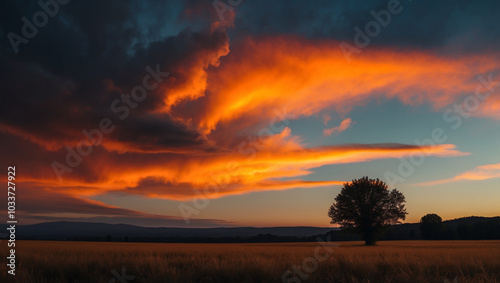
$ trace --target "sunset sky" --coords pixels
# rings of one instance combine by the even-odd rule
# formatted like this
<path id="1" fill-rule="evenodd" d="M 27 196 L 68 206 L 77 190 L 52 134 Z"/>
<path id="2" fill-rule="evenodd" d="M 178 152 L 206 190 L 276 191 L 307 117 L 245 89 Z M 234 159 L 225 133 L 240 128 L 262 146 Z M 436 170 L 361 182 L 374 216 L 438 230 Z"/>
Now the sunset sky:
<path id="1" fill-rule="evenodd" d="M 23 17 L 32 23 L 35 12 L 44 10 L 37 2 L 9 1 L 0 13 L 0 88 L 2 92 L 0 107 L 0 166 L 17 166 L 17 214 L 19 225 L 61 220 L 132 224 L 146 226 L 205 227 L 236 226 L 330 226 L 327 211 L 344 183 L 363 176 L 379 178 L 405 194 L 409 214 L 405 222 L 417 222 L 426 213 L 437 213 L 444 219 L 472 216 L 500 216 L 500 22 L 498 1 L 313 1 L 267 1 L 259 0 L 219 1 L 89 1 L 60 3 L 56 12 L 28 38 Z M 6 202 L 1 202 L 0 209 L 6 211 Z"/>

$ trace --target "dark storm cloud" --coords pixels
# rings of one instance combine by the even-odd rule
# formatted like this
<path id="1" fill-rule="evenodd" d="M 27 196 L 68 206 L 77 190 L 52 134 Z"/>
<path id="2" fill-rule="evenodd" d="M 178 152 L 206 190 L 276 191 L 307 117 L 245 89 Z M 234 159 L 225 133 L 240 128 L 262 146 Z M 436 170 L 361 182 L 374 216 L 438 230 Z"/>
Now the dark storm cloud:
<path id="1" fill-rule="evenodd" d="M 170 182 L 160 177 L 153 177 L 149 176 L 140 180 L 135 187 L 129 187 L 121 191 L 117 191 L 116 194 L 148 195 L 160 197 L 164 194 L 166 189 L 168 189 L 169 193 L 174 197 L 181 199 L 186 196 L 193 195 L 197 188 L 196 188 L 190 183 L 181 183 L 179 184 Z"/>
<path id="2" fill-rule="evenodd" d="M 212 2 L 199 0 L 158 2 L 130 1 L 95 1 L 71 1 L 58 7 L 59 12 L 47 22 L 28 43 L 19 45 L 19 53 L 15 54 L 7 35 L 10 31 L 22 36 L 22 17 L 32 20 L 33 14 L 42 8 L 35 2 L 6 1 L 0 13 L 0 33 L 2 37 L 0 48 L 0 86 L 3 93 L 0 108 L 0 126 L 6 131 L 23 136 L 53 149 L 68 143 L 72 145 L 82 139 L 81 130 L 97 128 L 101 118 L 110 117 L 117 126 L 117 130 L 109 136 L 113 141 L 136 146 L 138 150 L 167 150 L 194 145 L 199 146 L 205 142 L 203 137 L 194 130 L 167 115 L 156 116 L 148 114 L 164 106 L 166 97 L 172 99 L 203 96 L 203 88 L 179 95 L 175 91 L 195 84 L 203 79 L 194 75 L 207 68 L 225 54 L 228 38 L 224 29 L 212 29 L 209 24 L 217 18 Z M 452 47 L 456 50 L 474 51 L 498 47 L 500 40 L 497 15 L 500 10 L 500 2 L 446 1 L 402 1 L 403 12 L 392 16 L 391 23 L 371 42 L 376 45 L 407 46 L 426 48 Z M 362 27 L 374 18 L 369 11 L 387 9 L 387 1 L 257 1 L 244 1 L 236 9 L 235 29 L 229 32 L 236 41 L 240 36 L 289 34 L 319 38 L 331 38 L 352 43 L 355 26 Z M 123 124 L 110 109 L 112 102 L 138 85 L 147 73 L 144 67 L 157 65 L 171 76 L 149 93 L 148 97 L 132 111 Z"/>
<path id="3" fill-rule="evenodd" d="M 162 151 L 166 149 L 173 149 L 173 151 L 178 153 L 185 152 L 210 152 L 218 149 L 206 144 L 206 139 L 193 130 L 188 129 L 182 124 L 174 121 L 166 114 L 160 115 L 149 115 L 128 120 L 118 124 L 115 131 L 112 136 L 122 143 L 125 149 L 132 149 L 135 151 L 149 152 Z"/>
<path id="4" fill-rule="evenodd" d="M 378 45 L 424 48 L 454 47 L 453 50 L 466 51 L 478 51 L 487 48 L 497 48 L 500 44 L 500 30 L 496 27 L 500 25 L 500 19 L 497 15 L 500 11 L 500 2 L 496 1 L 447 0 L 443 1 L 418 1 L 400 0 L 400 5 L 404 10 L 400 13 L 392 16 L 388 26 L 384 27 L 372 43 Z M 355 34 L 353 28 L 357 26 L 363 29 L 368 22 L 374 20 L 370 12 L 386 9 L 390 0 L 365 1 L 329 1 L 325 0 L 313 1 L 271 1 L 258 0 L 254 1 L 246 1 L 238 7 L 234 30 L 232 35 L 236 36 L 240 34 L 266 34 L 270 35 L 285 34 L 298 34 L 306 37 L 327 38 L 351 42 Z"/>
<path id="5" fill-rule="evenodd" d="M 183 22 L 175 20 L 184 7 L 177 2 L 155 4 L 129 1 L 72 1 L 65 5 L 59 5 L 59 13 L 45 26 L 41 27 L 36 35 L 25 44 L 20 44 L 18 55 L 13 50 L 6 33 L 13 32 L 22 36 L 22 16 L 32 20 L 32 15 L 41 9 L 37 4 L 22 4 L 17 1 L 7 1 L 0 17 L 2 39 L 0 49 L 0 86 L 3 93 L 0 108 L 0 125 L 4 131 L 22 136 L 52 149 L 68 144 L 72 145 L 83 138 L 81 130 L 97 128 L 101 119 L 107 117 L 112 119 L 118 130 L 109 136 L 113 141 L 126 144 L 137 144 L 140 150 L 150 149 L 155 150 L 183 147 L 203 144 L 204 140 L 198 133 L 167 115 L 151 115 L 147 113 L 164 106 L 165 94 L 191 82 L 194 71 L 206 68 L 226 47 L 228 38 L 223 30 L 209 31 L 209 25 L 198 30 L 181 27 Z M 134 87 L 142 84 L 144 77 L 149 74 L 145 67 L 171 73 L 169 78 L 163 78 L 159 85 L 147 93 L 147 98 L 131 111 L 124 122 L 117 118 L 124 113 L 117 113 L 110 107 L 116 99 L 121 99 L 121 93 L 128 94 Z M 179 26 L 163 27 L 162 22 L 179 22 Z"/>

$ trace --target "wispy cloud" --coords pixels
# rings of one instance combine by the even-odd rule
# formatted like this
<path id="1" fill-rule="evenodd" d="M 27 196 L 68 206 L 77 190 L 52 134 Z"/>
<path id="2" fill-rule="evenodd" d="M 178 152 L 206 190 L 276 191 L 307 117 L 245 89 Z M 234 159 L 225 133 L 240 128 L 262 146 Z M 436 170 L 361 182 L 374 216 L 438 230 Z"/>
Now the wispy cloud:
<path id="1" fill-rule="evenodd" d="M 339 126 L 331 128 L 325 128 L 323 131 L 324 136 L 330 136 L 333 134 L 338 134 L 343 131 L 347 129 L 353 124 L 356 122 L 352 122 L 352 119 L 350 118 L 346 118 L 348 119 L 344 119 Z"/>
<path id="2" fill-rule="evenodd" d="M 426 182 L 418 183 L 414 185 L 418 186 L 431 186 L 441 184 L 454 182 L 461 181 L 474 181 L 491 179 L 496 178 L 500 178 L 500 163 L 496 164 L 485 165 L 479 166 L 469 171 L 460 174 L 452 178 L 438 180 Z"/>
<path id="3" fill-rule="evenodd" d="M 36 188 L 41 194 L 60 193 L 76 197 L 82 202 L 87 197 L 109 193 L 116 193 L 177 200 L 186 200 L 196 197 L 196 192 L 218 183 L 218 178 L 223 177 L 225 186 L 217 191 L 212 191 L 205 197 L 214 198 L 235 194 L 303 187 L 319 187 L 339 184 L 338 180 L 312 181 L 300 181 L 302 177 L 313 173 L 312 169 L 327 165 L 354 163 L 381 159 L 398 158 L 421 152 L 434 156 L 448 157 L 465 155 L 453 145 L 422 146 L 398 144 L 354 144 L 307 147 L 286 127 L 283 132 L 263 139 L 256 144 L 246 144 L 238 150 L 217 151 L 210 154 L 189 154 L 157 153 L 153 154 L 108 152 L 101 149 L 97 154 L 83 161 L 78 170 L 64 176 L 64 182 L 60 183 L 48 165 L 53 155 L 44 153 L 43 148 L 32 147 L 23 154 L 15 154 L 19 164 L 31 164 L 17 181 L 36 183 Z M 64 158 L 64 150 L 56 153 Z M 40 156 L 38 160 L 31 160 L 34 155 Z M 9 159 L 13 153 L 4 156 Z M 294 181 L 281 181 L 286 178 Z M 40 168 L 32 171 L 28 168 Z"/>
<path id="4" fill-rule="evenodd" d="M 498 69 L 500 57 L 494 52 L 450 58 L 429 52 L 407 50 L 403 52 L 391 49 L 372 49 L 366 50 L 350 64 L 346 63 L 336 41 L 322 40 L 315 41 L 289 37 L 275 37 L 248 40 L 237 43 L 218 68 L 211 69 L 208 74 L 207 94 L 204 99 L 187 104 L 182 102 L 172 108 L 179 113 L 179 118 L 197 124 L 200 131 L 215 137 L 220 126 L 231 127 L 233 131 L 240 131 L 249 125 L 256 125 L 264 123 L 272 118 L 276 107 L 286 106 L 290 114 L 298 118 L 314 115 L 326 110 L 334 110 L 341 115 L 348 114 L 353 108 L 381 98 L 398 100 L 405 104 L 415 106 L 429 103 L 436 110 L 459 101 L 467 94 L 473 93 L 477 86 L 476 75 L 490 73 Z M 500 118 L 489 109 L 480 109 L 472 115 L 480 116 L 485 115 L 495 119 Z M 184 105 L 197 105 L 202 110 L 192 115 L 180 110 L 188 109 Z"/>

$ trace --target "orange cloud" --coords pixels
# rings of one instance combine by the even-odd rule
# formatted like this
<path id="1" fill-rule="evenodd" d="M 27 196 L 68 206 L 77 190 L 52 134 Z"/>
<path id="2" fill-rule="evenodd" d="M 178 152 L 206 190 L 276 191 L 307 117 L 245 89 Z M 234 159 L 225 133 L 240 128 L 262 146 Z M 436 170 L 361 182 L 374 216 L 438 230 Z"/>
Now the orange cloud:
<path id="1" fill-rule="evenodd" d="M 127 118 L 112 134 L 107 135 L 102 144 L 107 150 L 122 152 L 183 152 L 187 154 L 198 151 L 212 150 L 211 145 L 226 146 L 242 131 L 248 133 L 274 118 L 276 110 L 286 108 L 288 115 L 298 118 L 317 114 L 325 110 L 334 110 L 341 115 L 348 113 L 352 108 L 376 99 L 398 99 L 404 103 L 412 105 L 430 103 L 436 110 L 458 101 L 466 95 L 474 92 L 479 84 L 475 75 L 491 73 L 498 69 L 500 58 L 497 54 L 466 55 L 454 58 L 412 50 L 401 51 L 372 48 L 365 50 L 349 63 L 345 59 L 335 40 L 311 40 L 289 37 L 246 39 L 234 44 L 229 54 L 229 43 L 223 27 L 215 28 L 210 33 L 210 39 L 218 39 L 219 43 L 208 50 L 201 48 L 185 59 L 180 59 L 167 68 L 171 75 L 148 100 L 159 96 L 159 102 L 145 113 L 136 114 L 142 119 Z M 85 139 L 80 130 L 97 128 L 99 121 L 76 126 L 77 121 L 83 121 L 87 113 L 73 105 L 74 111 L 80 118 L 70 123 L 59 120 L 51 124 L 54 133 L 40 133 L 0 123 L 0 130 L 23 137 L 54 151 L 66 145 L 73 146 Z M 492 96 L 473 115 L 500 119 L 500 98 Z M 153 117 L 148 121 L 160 130 L 138 136 L 137 129 L 148 129 L 145 117 Z M 159 138 L 153 135 L 170 131 L 177 133 L 185 132 L 186 139 L 175 139 L 179 134 Z M 325 135 L 332 134 L 338 130 L 325 130 Z M 140 126 L 130 129 L 125 127 L 135 123 Z M 196 142 L 196 146 L 178 146 Z M 139 106 L 133 113 L 144 110 Z M 172 123 L 170 129 L 163 124 Z M 164 125 L 164 129 L 156 125 Z"/>
<path id="2" fill-rule="evenodd" d="M 500 96 L 498 95 L 495 97 L 491 96 L 487 99 L 489 100 L 481 106 L 481 111 L 477 111 L 477 113 L 473 113 L 474 115 L 484 117 L 492 118 L 498 120 L 500 120 Z"/>
<path id="3" fill-rule="evenodd" d="M 324 136 L 330 136 L 335 133 L 336 134 L 337 134 L 347 129 L 351 126 L 352 122 L 352 119 L 350 118 L 346 118 L 348 119 L 344 119 L 338 127 L 329 128 L 325 128 L 323 131 Z"/>
<path id="4" fill-rule="evenodd" d="M 447 183 L 459 181 L 474 181 L 490 179 L 496 178 L 500 178 L 500 163 L 498 164 L 494 164 L 479 166 L 473 169 L 474 170 L 467 171 L 456 176 L 452 178 L 420 183 L 414 185 L 418 186 L 430 186 Z"/>
<path id="5" fill-rule="evenodd" d="M 348 64 L 335 41 L 307 41 L 303 39 L 282 37 L 280 38 L 264 38 L 244 40 L 231 48 L 231 54 L 221 59 L 220 67 L 209 70 L 205 97 L 197 101 L 201 104 L 199 113 L 181 116 L 185 120 L 191 119 L 196 122 L 200 130 L 207 134 L 217 130 L 218 125 L 242 119 L 258 122 L 271 118 L 275 108 L 285 106 L 291 114 L 297 117 L 312 115 L 326 109 L 332 109 L 344 114 L 350 111 L 354 105 L 365 105 L 368 101 L 380 98 L 396 98 L 406 104 L 415 105 L 427 103 L 438 109 L 450 104 L 467 94 L 473 93 L 478 83 L 474 77 L 478 74 L 483 74 L 498 70 L 500 58 L 494 54 L 470 55 L 454 58 L 417 51 L 378 50 L 374 49 L 366 50 Z M 494 111 L 485 109 L 482 113 L 498 119 Z"/>
<path id="6" fill-rule="evenodd" d="M 42 182 L 47 191 L 57 193 L 61 192 L 81 196 L 88 196 L 114 192 L 177 200 L 185 200 L 197 197 L 201 194 L 207 198 L 216 198 L 228 195 L 239 194 L 257 191 L 278 190 L 301 187 L 316 187 L 342 184 L 338 180 L 315 181 L 298 180 L 297 177 L 304 176 L 312 173 L 312 169 L 326 165 L 342 164 L 368 161 L 380 159 L 404 157 L 416 152 L 424 152 L 428 155 L 447 157 L 452 156 L 460 156 L 466 154 L 457 150 L 454 145 L 421 146 L 396 144 L 364 144 L 332 145 L 306 148 L 298 136 L 292 136 L 290 129 L 286 128 L 283 132 L 252 143 L 245 143 L 231 150 L 214 152 L 210 154 L 174 154 L 170 153 L 154 154 L 132 153 L 121 154 L 115 153 L 103 153 L 95 156 L 87 163 L 81 165 L 81 169 L 64 176 L 64 182 L 60 183 L 51 179 L 43 179 L 35 177 L 31 179 L 27 176 L 18 181 Z M 291 180 L 282 180 L 286 178 L 294 178 Z M 207 186 L 211 187 L 207 192 Z"/>

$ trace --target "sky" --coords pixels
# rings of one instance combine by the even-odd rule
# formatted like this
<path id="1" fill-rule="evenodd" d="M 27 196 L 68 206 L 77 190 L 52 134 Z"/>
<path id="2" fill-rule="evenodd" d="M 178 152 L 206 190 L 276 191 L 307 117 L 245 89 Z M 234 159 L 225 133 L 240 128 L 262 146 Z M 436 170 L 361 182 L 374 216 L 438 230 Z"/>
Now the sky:
<path id="1" fill-rule="evenodd" d="M 52 221 L 78 221 L 131 224 L 145 226 L 200 227 L 263 226 L 332 226 L 326 212 L 345 182 L 365 176 L 380 179 L 405 194 L 408 214 L 405 222 L 417 222 L 426 213 L 436 213 L 446 220 L 468 216 L 500 216 L 500 56 L 499 1 L 284 1 L 242 0 L 220 1 L 197 0 L 177 1 L 21 1 L 7 0 L 0 12 L 0 145 L 1 167 L 16 166 L 17 217 L 20 225 Z M 7 202 L 1 202 L 0 209 L 7 215 Z"/>

